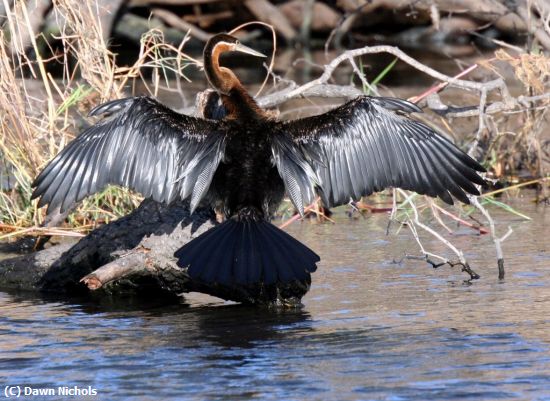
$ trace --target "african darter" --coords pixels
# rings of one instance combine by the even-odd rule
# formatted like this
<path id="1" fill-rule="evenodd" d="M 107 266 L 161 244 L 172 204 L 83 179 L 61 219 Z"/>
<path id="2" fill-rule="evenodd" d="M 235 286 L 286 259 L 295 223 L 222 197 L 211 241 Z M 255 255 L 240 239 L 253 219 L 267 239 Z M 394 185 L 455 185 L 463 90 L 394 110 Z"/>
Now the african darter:
<path id="1" fill-rule="evenodd" d="M 225 52 L 241 52 L 256 56 L 264 56 L 226 34 L 218 34 L 209 40 L 204 49 L 204 68 L 208 81 L 220 96 L 226 115 L 220 119 L 199 118 L 177 113 L 149 97 L 136 97 L 108 102 L 93 109 L 90 116 L 109 114 L 109 117 L 86 129 L 54 158 L 35 180 L 33 198 L 40 197 L 39 207 L 48 204 L 50 209 L 59 208 L 63 212 L 76 202 L 112 184 L 128 187 L 161 202 L 169 203 L 176 199 L 189 199 L 191 212 L 202 202 L 222 210 L 226 220 L 183 246 L 175 254 L 181 267 L 188 267 L 189 276 L 200 281 L 225 285 L 270 284 L 305 279 L 316 267 L 319 257 L 307 247 L 269 222 L 286 192 L 299 213 L 319 195 L 326 207 L 341 205 L 389 187 L 397 187 L 440 198 L 448 204 L 454 203 L 451 195 L 468 204 L 467 193 L 479 195 L 475 184 L 484 185 L 484 180 L 476 173 L 485 171 L 483 167 L 448 140 L 424 124 L 408 117 L 408 113 L 422 111 L 415 105 L 401 99 L 361 96 L 323 114 L 291 121 L 279 121 L 259 107 L 230 69 L 220 66 L 218 57 Z"/>

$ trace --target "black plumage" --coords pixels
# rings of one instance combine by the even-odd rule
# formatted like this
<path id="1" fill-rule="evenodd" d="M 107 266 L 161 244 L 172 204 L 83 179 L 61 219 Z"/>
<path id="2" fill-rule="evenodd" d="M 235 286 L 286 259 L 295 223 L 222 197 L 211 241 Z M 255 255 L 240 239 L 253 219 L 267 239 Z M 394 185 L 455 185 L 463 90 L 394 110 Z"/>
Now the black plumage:
<path id="1" fill-rule="evenodd" d="M 299 147 L 304 158 L 313 169 L 320 184 L 318 190 L 326 206 L 336 206 L 390 187 L 397 187 L 440 198 L 447 203 L 453 204 L 451 194 L 464 203 L 469 203 L 466 193 L 479 194 L 474 184 L 485 185 L 485 181 L 475 171 L 486 171 L 481 165 L 458 148 L 451 142 L 424 124 L 399 113 L 422 112 L 415 104 L 399 99 L 362 96 L 322 115 L 280 123 L 281 129 L 289 135 L 283 137 L 290 147 Z M 311 203 L 314 194 L 304 188 L 303 193 L 308 195 L 301 200 L 293 198 L 294 204 Z"/>
<path id="2" fill-rule="evenodd" d="M 85 130 L 52 160 L 33 182 L 34 187 L 33 198 L 40 196 L 39 207 L 49 204 L 49 209 L 60 208 L 62 212 L 83 198 L 101 190 L 109 184 L 126 186 L 158 201 L 169 203 L 177 197 L 184 199 L 191 198 L 193 210 L 204 195 L 204 187 L 195 184 L 210 181 L 224 153 L 226 138 L 223 132 L 218 130 L 220 123 L 196 118 L 176 113 L 151 98 L 139 97 L 112 101 L 97 107 L 91 111 L 90 115 L 109 113 L 109 117 Z"/>
<path id="3" fill-rule="evenodd" d="M 35 180 L 33 197 L 41 197 L 39 204 L 64 210 L 81 199 L 111 184 L 127 186 L 159 201 L 168 203 L 177 198 L 189 200 L 193 211 L 200 202 L 206 202 L 223 211 L 228 220 L 191 241 L 175 253 L 179 263 L 195 279 L 224 285 L 287 282 L 306 279 L 308 272 L 315 271 L 319 257 L 305 246 L 268 222 L 286 192 L 299 212 L 319 194 L 326 206 L 336 206 L 389 187 L 399 187 L 452 202 L 454 197 L 468 204 L 467 193 L 479 195 L 475 184 L 484 185 L 484 180 L 476 173 L 484 171 L 482 166 L 425 124 L 409 118 L 406 114 L 421 111 L 416 105 L 399 99 L 362 96 L 321 115 L 286 122 L 277 121 L 259 107 L 230 70 L 219 65 L 218 57 L 224 51 L 240 51 L 258 56 L 257 52 L 240 44 L 235 38 L 222 34 L 210 40 L 205 48 L 205 70 L 207 78 L 218 94 L 223 106 L 213 104 L 213 98 L 208 98 L 209 110 L 216 110 L 200 118 L 179 114 L 148 97 L 130 98 L 109 102 L 92 110 L 91 115 L 109 114 L 106 118 L 84 131 L 47 165 Z"/>

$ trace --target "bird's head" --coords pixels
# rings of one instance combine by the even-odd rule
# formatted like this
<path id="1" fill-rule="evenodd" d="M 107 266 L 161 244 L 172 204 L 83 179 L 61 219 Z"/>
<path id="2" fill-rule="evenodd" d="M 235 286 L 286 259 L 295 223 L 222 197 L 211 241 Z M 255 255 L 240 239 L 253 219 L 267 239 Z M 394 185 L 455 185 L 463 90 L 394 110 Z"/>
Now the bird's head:
<path id="1" fill-rule="evenodd" d="M 220 33 L 210 38 L 205 47 L 204 52 L 205 57 L 211 56 L 209 57 L 218 56 L 225 52 L 239 52 L 258 57 L 266 57 L 265 55 L 249 47 L 242 44 L 238 39 L 233 36 L 224 33 Z"/>
<path id="2" fill-rule="evenodd" d="M 265 55 L 249 47 L 244 45 L 236 38 L 228 34 L 222 33 L 215 35 L 209 39 L 205 46 L 203 54 L 204 58 L 204 66 L 207 78 L 210 83 L 218 92 L 226 94 L 239 82 L 235 75 L 227 68 L 219 66 L 219 58 L 222 53 L 231 52 L 238 52 L 258 57 L 266 57 Z"/>

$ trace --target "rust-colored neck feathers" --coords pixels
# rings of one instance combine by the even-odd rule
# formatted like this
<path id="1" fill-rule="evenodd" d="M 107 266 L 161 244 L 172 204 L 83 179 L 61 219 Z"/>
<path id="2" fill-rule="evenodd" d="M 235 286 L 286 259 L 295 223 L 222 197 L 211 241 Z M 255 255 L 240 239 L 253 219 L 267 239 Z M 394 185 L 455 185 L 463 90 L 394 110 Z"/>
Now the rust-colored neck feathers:
<path id="1" fill-rule="evenodd" d="M 242 87 L 241 83 L 235 75 L 230 69 L 220 66 L 219 62 L 219 58 L 221 54 L 232 50 L 231 44 L 224 41 L 212 44 L 209 42 L 205 48 L 204 55 L 204 66 L 207 78 L 210 83 L 219 93 L 227 95 L 234 87 Z"/>
<path id="2" fill-rule="evenodd" d="M 233 51 L 235 47 L 234 44 L 235 39 L 228 35 L 221 34 L 215 36 L 207 42 L 204 51 L 204 67 L 207 79 L 214 89 L 220 93 L 222 101 L 227 111 L 227 118 L 244 118 L 264 116 L 264 112 L 259 107 L 256 102 L 248 93 L 234 73 L 228 68 L 219 65 L 219 59 L 220 55 L 225 52 Z"/>

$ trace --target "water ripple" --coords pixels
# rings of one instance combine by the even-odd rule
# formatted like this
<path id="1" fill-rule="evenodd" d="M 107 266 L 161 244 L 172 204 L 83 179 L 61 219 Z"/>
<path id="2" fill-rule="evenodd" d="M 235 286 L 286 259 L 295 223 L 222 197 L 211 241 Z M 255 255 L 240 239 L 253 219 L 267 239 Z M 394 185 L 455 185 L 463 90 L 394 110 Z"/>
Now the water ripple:
<path id="1" fill-rule="evenodd" d="M 274 400 L 549 400 L 550 391 L 550 311 L 549 278 L 550 259 L 544 251 L 550 220 L 544 209 L 530 214 L 537 217 L 529 226 L 515 223 L 515 241 L 506 246 L 508 276 L 504 282 L 497 281 L 489 238 L 460 235 L 456 239 L 478 266 L 483 278 L 472 285 L 466 285 L 460 270 L 430 268 L 418 261 L 391 262 L 405 252 L 414 253 L 415 242 L 405 233 L 387 240 L 384 234 L 387 219 L 383 216 L 333 225 L 295 224 L 289 231 L 316 249 L 324 252 L 310 293 L 304 298 L 305 309 L 275 313 L 191 296 L 185 305 L 101 305 L 85 302 L 65 302 L 0 292 L 0 383 L 49 387 L 62 385 L 97 388 L 100 400 L 247 400 L 251 399 Z"/>

